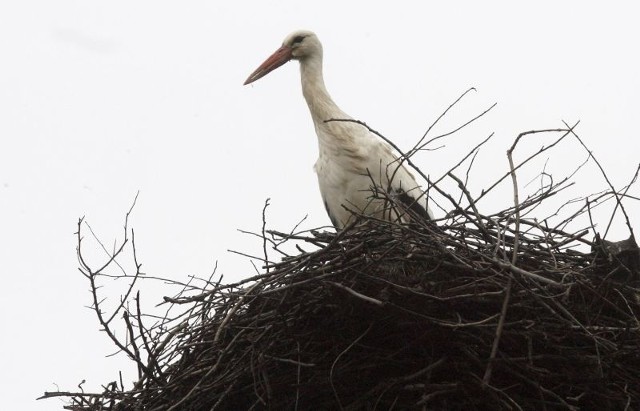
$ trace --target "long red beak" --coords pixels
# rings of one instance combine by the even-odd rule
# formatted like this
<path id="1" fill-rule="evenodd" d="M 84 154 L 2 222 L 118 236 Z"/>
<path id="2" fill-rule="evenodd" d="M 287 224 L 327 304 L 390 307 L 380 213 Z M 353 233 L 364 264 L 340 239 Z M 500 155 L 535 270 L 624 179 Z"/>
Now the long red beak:
<path id="1" fill-rule="evenodd" d="M 277 50 L 269 57 L 248 77 L 244 83 L 246 85 L 251 83 L 263 77 L 272 71 L 283 65 L 292 59 L 292 49 L 286 46 L 282 46 Z"/>

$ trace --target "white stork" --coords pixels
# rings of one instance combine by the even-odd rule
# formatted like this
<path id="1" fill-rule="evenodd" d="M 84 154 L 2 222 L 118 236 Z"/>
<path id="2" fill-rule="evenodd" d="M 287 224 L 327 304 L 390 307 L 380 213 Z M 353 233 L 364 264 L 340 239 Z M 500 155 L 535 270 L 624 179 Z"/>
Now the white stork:
<path id="1" fill-rule="evenodd" d="M 338 229 L 342 229 L 352 220 L 354 211 L 391 221 L 408 221 L 410 217 L 418 215 L 424 218 L 434 219 L 427 205 L 427 196 L 387 143 L 372 133 L 364 126 L 352 121 L 326 121 L 353 119 L 335 104 L 325 87 L 322 70 L 323 48 L 317 36 L 312 31 L 300 30 L 286 37 L 281 47 L 263 62 L 245 81 L 245 85 L 253 82 L 293 59 L 300 61 L 302 90 L 310 111 L 319 143 L 319 157 L 314 167 L 318 177 L 320 190 L 326 209 L 333 224 Z M 402 205 L 402 210 L 390 208 L 389 197 L 395 198 L 394 203 Z"/>

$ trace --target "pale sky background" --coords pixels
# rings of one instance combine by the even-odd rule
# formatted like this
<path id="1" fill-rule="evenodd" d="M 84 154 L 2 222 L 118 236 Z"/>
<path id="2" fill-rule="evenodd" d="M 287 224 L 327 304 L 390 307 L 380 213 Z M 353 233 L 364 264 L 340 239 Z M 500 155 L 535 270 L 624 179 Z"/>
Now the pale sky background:
<path id="1" fill-rule="evenodd" d="M 89 309 L 88 283 L 76 270 L 75 237 L 77 219 L 83 215 L 108 247 L 121 236 L 124 217 L 137 192 L 141 191 L 130 222 L 135 231 L 139 259 L 146 274 L 185 281 L 189 275 L 208 276 L 218 260 L 218 270 L 229 282 L 255 273 L 248 259 L 227 252 L 227 248 L 258 255 L 261 243 L 236 229 L 259 231 L 264 200 L 269 197 L 268 226 L 286 232 L 306 215 L 305 228 L 328 224 L 312 169 L 317 155 L 317 141 L 300 89 L 297 63 L 290 63 L 249 87 L 241 83 L 281 42 L 287 33 L 300 28 L 315 30 L 325 47 L 325 81 L 336 102 L 347 112 L 372 126 L 407 150 L 446 107 L 469 86 L 478 88 L 435 131 L 445 132 L 496 102 L 498 106 L 483 119 L 447 141 L 444 150 L 423 153 L 415 160 L 426 173 L 437 177 L 488 134 L 497 133 L 479 156 L 468 187 L 476 194 L 508 169 L 505 152 L 520 131 L 562 127 L 561 120 L 582 122 L 576 131 L 597 156 L 617 188 L 629 183 L 639 159 L 638 120 L 640 113 L 639 9 L 636 2 L 547 1 L 521 2 L 345 2 L 327 1 L 238 2 L 84 1 L 4 1 L 0 7 L 0 267 L 3 283 L 0 305 L 0 390 L 3 410 L 62 410 L 60 400 L 35 401 L 45 390 L 72 389 L 84 378 L 87 392 L 116 379 L 121 369 L 126 383 L 134 379 L 133 367 L 121 356 L 106 358 L 114 349 Z M 573 139 L 545 158 L 548 171 L 560 177 L 586 156 Z M 593 164 L 576 175 L 576 188 L 554 204 L 607 188 Z M 173 290 L 151 281 L 141 283 L 143 300 L 151 306 Z M 481 204 L 481 211 L 504 208 L 513 202 L 507 186 L 498 197 Z M 640 204 L 631 200 L 626 203 L 633 223 L 640 228 Z M 552 140 L 547 136 L 522 144 L 522 154 Z M 619 221 L 609 239 L 625 239 L 628 234 Z M 115 302 L 119 289 L 107 288 L 104 295 Z M 595 216 L 605 225 L 609 210 Z M 90 243 L 87 254 L 103 257 Z"/>

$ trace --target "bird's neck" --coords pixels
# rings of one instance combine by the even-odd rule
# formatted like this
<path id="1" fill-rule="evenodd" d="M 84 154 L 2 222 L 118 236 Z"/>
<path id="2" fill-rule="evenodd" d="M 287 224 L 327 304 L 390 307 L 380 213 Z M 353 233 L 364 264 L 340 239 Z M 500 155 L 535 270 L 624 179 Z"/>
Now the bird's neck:
<path id="1" fill-rule="evenodd" d="M 304 97 L 308 105 L 313 120 L 317 127 L 321 124 L 330 119 L 344 119 L 348 117 L 335 103 L 329 94 L 324 84 L 322 66 L 322 56 L 313 56 L 300 62 L 301 75 L 302 89 Z"/>

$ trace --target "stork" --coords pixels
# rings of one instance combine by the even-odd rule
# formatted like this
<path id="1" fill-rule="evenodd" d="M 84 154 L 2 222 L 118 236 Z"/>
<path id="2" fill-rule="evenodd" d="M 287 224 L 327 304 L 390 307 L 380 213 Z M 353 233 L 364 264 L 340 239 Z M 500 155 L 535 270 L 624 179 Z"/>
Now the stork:
<path id="1" fill-rule="evenodd" d="M 317 174 L 321 195 L 328 214 L 336 229 L 342 229 L 353 220 L 355 212 L 390 221 L 406 222 L 417 216 L 426 219 L 434 219 L 428 207 L 427 196 L 389 144 L 374 134 L 365 126 L 356 122 L 336 105 L 325 87 L 323 76 L 323 48 L 317 36 L 312 31 L 300 30 L 287 36 L 280 47 L 257 68 L 245 81 L 245 85 L 252 83 L 293 59 L 299 61 L 303 94 L 311 114 L 319 144 L 319 157 L 313 168 Z"/>

